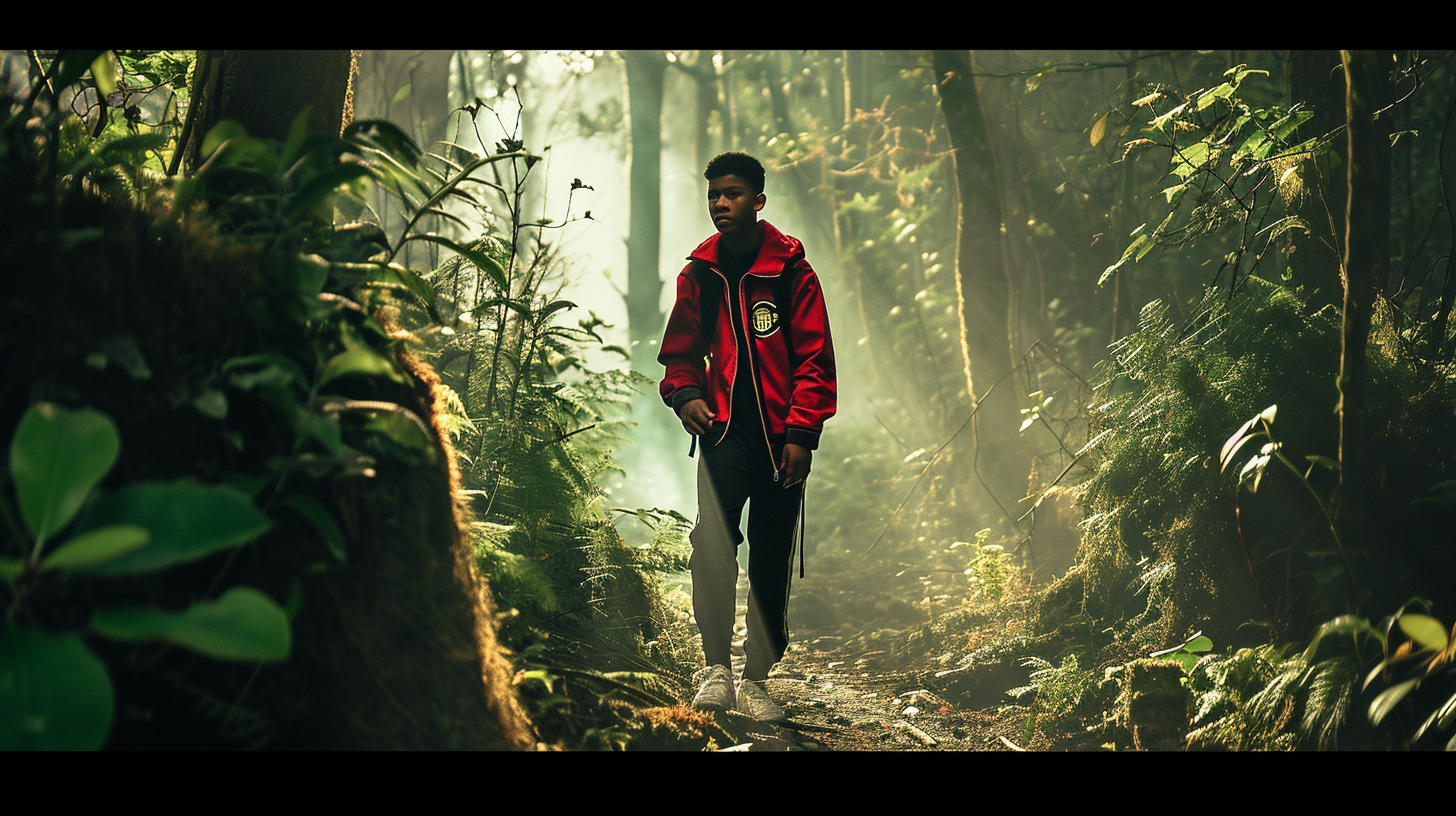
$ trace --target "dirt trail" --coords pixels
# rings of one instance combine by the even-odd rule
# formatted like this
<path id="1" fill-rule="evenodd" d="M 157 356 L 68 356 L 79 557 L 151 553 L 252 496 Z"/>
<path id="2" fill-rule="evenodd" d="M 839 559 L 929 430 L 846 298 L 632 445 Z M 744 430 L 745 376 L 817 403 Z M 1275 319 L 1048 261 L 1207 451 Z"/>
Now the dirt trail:
<path id="1" fill-rule="evenodd" d="M 811 581 L 794 591 L 809 624 L 796 628 L 787 655 L 766 680 L 765 689 L 785 709 L 790 721 L 780 725 L 760 723 L 736 712 L 719 712 L 714 718 L 736 743 L 719 749 L 761 751 L 1013 751 L 1020 736 L 1015 722 L 997 721 L 994 710 L 979 711 L 963 708 L 933 691 L 937 666 L 919 665 L 891 653 L 919 626 L 929 622 L 938 609 L 906 603 L 893 613 L 884 607 L 884 598 L 902 598 L 921 587 L 882 585 L 883 599 L 856 592 L 855 608 L 880 607 L 874 618 L 886 627 L 850 637 L 829 630 L 831 621 L 839 620 L 841 631 L 862 624 L 846 611 L 847 599 L 830 584 Z M 741 671 L 741 627 L 735 639 L 735 671 Z M 814 613 L 816 603 L 838 610 L 841 614 L 822 616 Z M 740 622 L 747 589 L 740 582 Z M 943 598 L 940 607 L 955 600 Z"/>

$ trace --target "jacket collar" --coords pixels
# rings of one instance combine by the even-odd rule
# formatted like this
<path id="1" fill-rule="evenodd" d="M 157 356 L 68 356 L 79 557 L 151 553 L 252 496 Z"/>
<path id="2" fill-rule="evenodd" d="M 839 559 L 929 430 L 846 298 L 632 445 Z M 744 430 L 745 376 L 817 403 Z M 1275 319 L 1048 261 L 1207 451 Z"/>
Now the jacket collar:
<path id="1" fill-rule="evenodd" d="M 765 276 L 775 276 L 781 273 L 786 263 L 795 257 L 804 255 L 802 243 L 797 239 L 783 233 L 766 220 L 760 220 L 764 233 L 763 241 L 757 258 L 746 274 Z M 703 242 L 688 256 L 689 260 L 700 260 L 716 266 L 718 257 L 718 242 L 722 236 L 716 232 Z"/>

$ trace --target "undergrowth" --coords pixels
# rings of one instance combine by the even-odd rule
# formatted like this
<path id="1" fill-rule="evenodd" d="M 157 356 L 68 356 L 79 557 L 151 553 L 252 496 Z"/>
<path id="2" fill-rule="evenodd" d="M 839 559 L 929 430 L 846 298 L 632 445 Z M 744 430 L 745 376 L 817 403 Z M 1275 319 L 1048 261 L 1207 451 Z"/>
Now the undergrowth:
<path id="1" fill-rule="evenodd" d="M 612 714 L 585 699 L 594 695 L 668 707 L 684 696 L 694 655 L 685 601 L 666 590 L 663 577 L 687 568 L 689 520 L 671 511 L 609 507 L 599 481 L 606 472 L 619 469 L 611 456 L 611 443 L 622 438 L 631 396 L 646 380 L 623 367 L 594 370 L 585 363 L 588 348 L 623 353 L 602 340 L 603 321 L 557 295 L 565 267 L 549 231 L 572 219 L 570 199 L 563 219 L 529 218 L 522 203 L 538 157 L 512 132 L 483 154 L 452 143 L 421 156 L 415 172 L 435 188 L 452 193 L 411 202 L 446 230 L 467 236 L 441 245 L 457 251 L 426 276 L 444 320 L 443 329 L 422 337 L 447 390 L 463 488 L 480 564 L 498 602 L 510 612 L 503 636 L 520 657 L 522 690 L 543 735 L 568 745 L 618 746 L 618 740 L 600 738 Z M 627 545 L 614 524 L 623 515 L 633 516 L 653 531 L 649 544 Z M 488 107 L 460 109 L 478 137 Z M 578 179 L 570 192 L 588 187 Z"/>

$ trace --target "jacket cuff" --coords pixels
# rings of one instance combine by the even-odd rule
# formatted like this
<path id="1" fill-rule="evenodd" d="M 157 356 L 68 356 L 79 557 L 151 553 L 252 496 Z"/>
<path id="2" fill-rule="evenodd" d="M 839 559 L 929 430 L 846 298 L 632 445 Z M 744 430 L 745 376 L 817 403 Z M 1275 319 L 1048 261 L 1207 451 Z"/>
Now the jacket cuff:
<path id="1" fill-rule="evenodd" d="M 705 399 L 704 392 L 699 388 L 692 386 L 686 386 L 673 393 L 671 397 L 671 406 L 675 414 L 680 412 L 681 407 L 685 404 L 695 399 Z"/>
<path id="2" fill-rule="evenodd" d="M 798 428 L 791 427 L 786 430 L 785 443 L 798 445 L 810 450 L 814 450 L 818 447 L 820 436 L 819 432 Z"/>

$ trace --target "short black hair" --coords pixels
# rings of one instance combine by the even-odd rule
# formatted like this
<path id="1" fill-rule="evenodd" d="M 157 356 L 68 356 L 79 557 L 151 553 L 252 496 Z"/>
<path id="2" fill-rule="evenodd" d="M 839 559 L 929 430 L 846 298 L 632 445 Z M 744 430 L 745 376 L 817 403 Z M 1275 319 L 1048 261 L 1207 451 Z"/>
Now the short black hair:
<path id="1" fill-rule="evenodd" d="M 729 175 L 736 175 L 748 181 L 757 195 L 763 193 L 765 182 L 765 171 L 763 165 L 755 158 L 743 152 L 725 152 L 712 159 L 705 169 L 704 178 L 709 181 Z"/>

